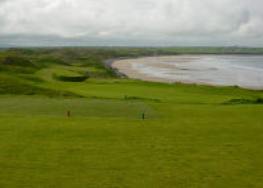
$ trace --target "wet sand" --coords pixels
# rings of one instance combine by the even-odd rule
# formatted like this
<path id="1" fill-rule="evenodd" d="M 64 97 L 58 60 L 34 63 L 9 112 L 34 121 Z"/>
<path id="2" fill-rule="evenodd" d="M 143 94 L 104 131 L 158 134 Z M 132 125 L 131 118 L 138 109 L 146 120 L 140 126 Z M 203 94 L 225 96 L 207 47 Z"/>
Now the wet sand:
<path id="1" fill-rule="evenodd" d="M 179 55 L 177 56 L 147 57 L 134 59 L 127 59 L 114 61 L 111 66 L 115 69 L 129 77 L 135 79 L 150 81 L 172 83 L 177 82 L 221 86 L 237 86 L 245 88 L 261 90 L 263 87 L 263 56 L 227 55 Z"/>

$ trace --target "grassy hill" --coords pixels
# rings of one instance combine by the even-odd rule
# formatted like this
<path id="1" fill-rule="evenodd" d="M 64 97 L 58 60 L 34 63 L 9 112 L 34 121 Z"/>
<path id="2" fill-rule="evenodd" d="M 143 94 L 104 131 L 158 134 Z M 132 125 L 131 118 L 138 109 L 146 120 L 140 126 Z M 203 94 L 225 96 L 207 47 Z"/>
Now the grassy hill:
<path id="1" fill-rule="evenodd" d="M 214 87 L 194 85 L 153 83 L 120 78 L 109 68 L 103 64 L 103 60 L 121 57 L 133 57 L 149 55 L 188 53 L 222 53 L 222 49 L 227 53 L 239 52 L 254 53 L 263 51 L 262 49 L 238 49 L 210 48 L 184 49 L 180 48 L 158 49 L 153 48 L 141 49 L 115 48 L 111 49 L 99 48 L 65 48 L 61 49 L 11 49 L 0 53 L 0 187 L 145 187 L 263 187 L 262 177 L 263 153 L 261 149 L 263 141 L 262 133 L 263 91 L 253 91 L 232 87 Z M 141 119 L 144 113 L 145 119 Z"/>

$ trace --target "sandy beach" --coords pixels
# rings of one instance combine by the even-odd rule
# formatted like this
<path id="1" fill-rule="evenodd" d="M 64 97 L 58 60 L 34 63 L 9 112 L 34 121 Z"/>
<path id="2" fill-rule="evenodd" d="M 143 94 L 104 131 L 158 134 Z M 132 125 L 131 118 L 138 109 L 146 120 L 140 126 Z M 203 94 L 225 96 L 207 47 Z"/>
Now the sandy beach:
<path id="1" fill-rule="evenodd" d="M 221 86 L 237 86 L 245 88 L 263 90 L 263 56 L 253 56 L 231 55 L 226 55 L 222 56 L 218 55 L 180 55 L 176 56 L 147 57 L 134 59 L 126 59 L 114 61 L 111 66 L 127 76 L 131 78 L 148 81 L 172 83 L 177 82 Z"/>

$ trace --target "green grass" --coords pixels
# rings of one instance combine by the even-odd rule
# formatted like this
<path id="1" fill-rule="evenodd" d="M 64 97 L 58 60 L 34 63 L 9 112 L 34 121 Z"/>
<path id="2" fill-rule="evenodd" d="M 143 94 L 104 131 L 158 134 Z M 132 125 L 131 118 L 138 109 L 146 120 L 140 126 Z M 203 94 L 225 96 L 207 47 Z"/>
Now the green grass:
<path id="1" fill-rule="evenodd" d="M 194 85 L 154 83 L 118 78 L 102 65 L 99 57 L 103 58 L 116 55 L 115 53 L 97 49 L 88 50 L 88 54 L 84 49 L 73 50 L 69 49 L 59 50 L 51 49 L 23 49 L 1 52 L 0 57 L 9 53 L 16 54 L 28 59 L 37 67 L 31 73 L 10 69 L 0 70 L 0 187 L 26 187 L 160 187 L 215 188 L 228 187 L 263 187 L 263 159 L 263 136 L 263 118 L 262 91 L 251 91 L 233 87 L 214 87 Z M 51 75 L 78 76 L 87 72 L 94 72 L 88 79 L 82 82 L 65 82 L 55 78 Z M 149 53 L 146 51 L 121 49 L 117 54 L 136 54 Z M 67 111 L 71 111 L 71 118 L 67 117 Z M 142 121 L 142 113 L 145 113 L 146 119 Z M 94 74 L 100 71 L 104 74 Z"/>

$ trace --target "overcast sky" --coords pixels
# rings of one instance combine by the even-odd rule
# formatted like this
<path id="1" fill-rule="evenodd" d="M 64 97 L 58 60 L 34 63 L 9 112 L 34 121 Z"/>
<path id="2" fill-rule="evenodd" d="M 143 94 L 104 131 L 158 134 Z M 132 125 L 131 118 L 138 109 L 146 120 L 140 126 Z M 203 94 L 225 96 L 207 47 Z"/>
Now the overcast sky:
<path id="1" fill-rule="evenodd" d="M 230 46 L 234 45 L 245 46 L 263 46 L 263 0 L 0 0 L 0 46 L 7 45 L 22 45 L 26 46 L 31 45 L 37 46 L 56 45 L 85 45 L 89 46 L 98 45 L 102 45 L 161 46 L 169 45 L 178 46 L 199 46 L 203 45 L 208 46 Z"/>

